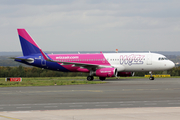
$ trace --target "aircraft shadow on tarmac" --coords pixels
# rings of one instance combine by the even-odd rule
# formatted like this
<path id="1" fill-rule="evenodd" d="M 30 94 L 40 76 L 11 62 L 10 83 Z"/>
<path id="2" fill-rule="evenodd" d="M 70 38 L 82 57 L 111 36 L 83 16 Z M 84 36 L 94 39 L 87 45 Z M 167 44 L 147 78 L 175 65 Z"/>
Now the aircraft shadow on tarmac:
<path id="1" fill-rule="evenodd" d="M 104 80 L 104 82 L 117 81 L 136 81 L 140 79 L 127 79 L 119 78 L 117 79 L 108 79 Z M 93 81 L 101 81 L 97 79 L 96 79 Z"/>

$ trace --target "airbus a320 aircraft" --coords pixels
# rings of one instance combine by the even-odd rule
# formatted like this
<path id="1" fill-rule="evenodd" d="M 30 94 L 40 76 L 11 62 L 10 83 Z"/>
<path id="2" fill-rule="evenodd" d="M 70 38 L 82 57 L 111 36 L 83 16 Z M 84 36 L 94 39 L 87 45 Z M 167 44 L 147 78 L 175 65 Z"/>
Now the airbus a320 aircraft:
<path id="1" fill-rule="evenodd" d="M 90 81 L 94 79 L 93 75 L 94 76 L 98 76 L 100 80 L 105 80 L 107 76 L 108 77 L 125 76 L 131 76 L 137 71 L 150 71 L 150 80 L 154 80 L 154 78 L 151 71 L 159 71 L 168 70 L 174 67 L 176 65 L 171 61 L 169 60 L 164 56 L 160 54 L 152 53 L 113 53 L 81 54 L 48 54 L 42 51 L 38 45 L 36 43 L 30 36 L 26 31 L 25 29 L 18 29 L 18 32 L 21 45 L 23 54 L 24 55 L 20 57 L 12 58 L 16 60 L 15 61 L 34 66 L 42 68 L 47 69 L 66 72 L 84 72 L 89 73 L 89 76 L 87 76 L 87 80 Z"/>

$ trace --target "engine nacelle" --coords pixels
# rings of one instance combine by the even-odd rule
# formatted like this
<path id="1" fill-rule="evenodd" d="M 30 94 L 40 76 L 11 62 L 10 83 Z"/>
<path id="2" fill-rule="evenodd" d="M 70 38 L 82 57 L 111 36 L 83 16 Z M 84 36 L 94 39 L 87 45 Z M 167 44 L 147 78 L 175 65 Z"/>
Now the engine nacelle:
<path id="1" fill-rule="evenodd" d="M 117 76 L 123 77 L 127 77 L 134 76 L 134 72 L 118 72 Z"/>
<path id="2" fill-rule="evenodd" d="M 96 76 L 103 77 L 113 77 L 117 75 L 117 69 L 115 68 L 100 68 L 102 69 L 97 69 L 96 72 Z"/>

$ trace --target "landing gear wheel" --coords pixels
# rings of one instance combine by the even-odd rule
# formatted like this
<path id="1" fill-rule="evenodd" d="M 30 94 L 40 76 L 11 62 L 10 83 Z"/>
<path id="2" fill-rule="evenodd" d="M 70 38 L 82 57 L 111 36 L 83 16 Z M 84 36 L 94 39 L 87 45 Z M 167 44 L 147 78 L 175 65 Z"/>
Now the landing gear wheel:
<path id="1" fill-rule="evenodd" d="M 100 80 L 103 81 L 107 78 L 105 77 L 99 77 Z"/>
<path id="2" fill-rule="evenodd" d="M 154 80 L 154 77 L 150 77 L 149 80 Z"/>
<path id="3" fill-rule="evenodd" d="M 152 72 L 153 71 L 149 71 L 150 76 L 149 80 L 154 80 L 154 78 Z"/>
<path id="4" fill-rule="evenodd" d="M 90 81 L 94 80 L 94 77 L 92 76 L 87 76 L 87 80 Z"/>

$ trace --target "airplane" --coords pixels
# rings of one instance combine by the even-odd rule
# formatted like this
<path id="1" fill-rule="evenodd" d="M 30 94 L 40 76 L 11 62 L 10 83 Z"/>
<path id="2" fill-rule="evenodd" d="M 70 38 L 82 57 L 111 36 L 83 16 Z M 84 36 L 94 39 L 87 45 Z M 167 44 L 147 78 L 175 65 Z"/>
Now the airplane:
<path id="1" fill-rule="evenodd" d="M 90 81 L 94 80 L 94 76 L 98 76 L 100 80 L 104 81 L 107 77 L 128 76 L 133 76 L 134 72 L 145 71 L 149 71 L 150 75 L 150 80 L 154 80 L 153 76 L 152 71 L 162 71 L 172 69 L 175 65 L 172 61 L 168 60 L 165 56 L 160 54 L 148 52 L 149 53 L 95 53 L 79 54 L 81 53 L 75 54 L 48 54 L 42 51 L 42 50 L 31 37 L 25 29 L 17 29 L 20 41 L 23 54 L 23 56 L 11 58 L 18 62 L 23 63 L 29 65 L 51 70 L 67 72 L 82 72 L 89 73 L 88 77 L 87 75 L 87 80 Z"/>

